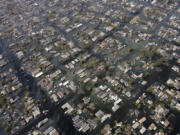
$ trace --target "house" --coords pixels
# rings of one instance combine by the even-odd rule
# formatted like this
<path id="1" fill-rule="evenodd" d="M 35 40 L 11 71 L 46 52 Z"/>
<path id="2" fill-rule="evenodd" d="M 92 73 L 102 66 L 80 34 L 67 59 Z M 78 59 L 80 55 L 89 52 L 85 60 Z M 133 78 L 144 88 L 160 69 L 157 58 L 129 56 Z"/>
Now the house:
<path id="1" fill-rule="evenodd" d="M 101 123 L 103 123 L 106 119 L 111 118 L 111 114 L 105 114 L 101 119 Z"/>
<path id="2" fill-rule="evenodd" d="M 65 103 L 64 106 L 63 104 L 61 108 L 63 109 L 67 109 L 65 112 L 65 114 L 70 114 L 73 110 L 74 112 L 74 110 L 70 104 L 69 103 Z"/>
<path id="3" fill-rule="evenodd" d="M 128 93 L 127 91 L 125 95 L 129 98 L 131 97 L 131 94 L 128 90 Z"/>
<path id="4" fill-rule="evenodd" d="M 52 98 L 54 102 L 58 102 L 58 100 L 57 95 L 54 94 L 50 97 Z"/>
<path id="5" fill-rule="evenodd" d="M 177 61 L 180 65 L 180 57 Z"/>
<path id="6" fill-rule="evenodd" d="M 39 68 L 35 68 L 37 69 L 31 70 L 31 74 L 32 76 L 37 78 L 41 76 L 43 73 L 44 72 L 39 71 L 42 69 Z"/>
<path id="7" fill-rule="evenodd" d="M 119 109 L 119 105 L 115 104 L 112 108 L 113 112 L 115 112 Z"/>
<path id="8" fill-rule="evenodd" d="M 32 113 L 35 119 L 38 115 L 40 115 L 41 114 L 39 108 L 37 107 L 35 107 L 33 112 Z"/>
<path id="9" fill-rule="evenodd" d="M 38 73 L 33 77 L 37 78 L 41 76 L 42 74 L 43 76 L 43 72 L 40 72 Z"/>
<path id="10" fill-rule="evenodd" d="M 154 123 L 151 123 L 151 124 L 148 129 L 151 130 L 156 130 L 157 128 Z"/>
<path id="11" fill-rule="evenodd" d="M 46 129 L 43 133 L 43 135 L 50 135 L 50 134 L 54 129 L 51 125 L 50 127 Z"/>
<path id="12" fill-rule="evenodd" d="M 59 134 L 56 129 L 54 129 L 48 134 L 51 135 L 59 135 Z"/>
<path id="13" fill-rule="evenodd" d="M 88 119 L 87 122 L 88 123 L 89 123 L 91 129 L 95 129 L 97 126 L 97 125 L 96 121 L 92 119 Z"/>
<path id="14" fill-rule="evenodd" d="M 69 87 L 74 93 L 76 91 L 76 87 L 75 83 L 71 81 Z"/>
<path id="15" fill-rule="evenodd" d="M 135 79 L 140 78 L 142 78 L 143 74 L 144 73 L 142 73 L 138 75 L 137 75 L 133 73 L 131 76 L 131 77 Z"/>
<path id="16" fill-rule="evenodd" d="M 174 66 L 173 65 L 172 70 L 174 70 L 174 71 L 179 73 L 180 71 L 179 67 L 178 66 Z"/>
<path id="17" fill-rule="evenodd" d="M 178 102 L 175 107 L 179 112 L 180 110 L 180 104 Z"/>
<path id="18" fill-rule="evenodd" d="M 32 130 L 32 135 L 39 135 L 40 133 L 40 131 L 38 130 L 34 130 L 33 132 Z"/>
<path id="19" fill-rule="evenodd" d="M 51 50 L 53 47 L 54 46 L 47 46 L 49 47 L 45 47 L 45 49 L 47 52 Z"/>
<path id="20" fill-rule="evenodd" d="M 15 54 L 17 55 L 18 59 L 22 59 L 24 55 L 22 51 L 20 51 Z"/>
<path id="21" fill-rule="evenodd" d="M 79 131 L 86 132 L 90 129 L 89 124 L 85 122 L 81 119 L 79 115 L 76 115 L 76 116 L 72 118 L 74 125 L 78 130 Z"/>
<path id="22" fill-rule="evenodd" d="M 24 116 L 24 118 L 26 122 L 27 123 L 34 118 L 30 115 L 31 116 Z"/>
<path id="23" fill-rule="evenodd" d="M 63 97 L 69 94 L 69 91 L 66 89 L 65 89 L 58 91 L 58 93 L 57 94 L 59 98 L 65 98 Z"/>
<path id="24" fill-rule="evenodd" d="M 113 30 L 113 27 L 112 26 L 108 26 L 107 28 L 106 26 L 106 31 L 108 32 Z"/>
<path id="25" fill-rule="evenodd" d="M 147 81 L 141 81 L 143 82 L 140 84 L 145 85 L 147 84 Z"/>
<path id="26" fill-rule="evenodd" d="M 180 80 L 176 79 L 175 80 L 175 84 L 174 84 L 176 89 L 179 90 L 180 88 Z"/>
<path id="27" fill-rule="evenodd" d="M 79 131 L 83 131 L 85 133 L 86 132 L 90 129 L 89 124 L 85 123 L 80 127 Z"/>
<path id="28" fill-rule="evenodd" d="M 60 74 L 61 72 L 61 70 L 58 70 L 54 72 L 55 73 L 50 74 L 50 78 L 54 78 Z"/>
<path id="29" fill-rule="evenodd" d="M 90 98 L 89 97 L 85 97 L 83 98 L 84 104 L 88 104 L 90 102 Z"/>
<path id="30" fill-rule="evenodd" d="M 104 115 L 104 112 L 100 110 L 99 111 L 95 113 L 95 116 L 101 119 Z"/>
<path id="31" fill-rule="evenodd" d="M 42 120 L 35 126 L 38 128 L 39 128 L 44 124 L 47 122 L 48 122 L 48 118 L 46 118 Z"/>
<path id="32" fill-rule="evenodd" d="M 105 85 L 103 86 L 102 84 L 99 88 L 102 90 L 104 90 L 108 87 Z"/>
<path id="33" fill-rule="evenodd" d="M 164 123 L 164 126 L 167 127 L 168 127 L 170 123 L 167 119 Z"/>
<path id="34" fill-rule="evenodd" d="M 91 79 L 89 78 L 87 78 L 82 82 L 86 83 Z"/>
<path id="35" fill-rule="evenodd" d="M 3 59 L 3 55 L 0 55 L 0 60 Z"/>
<path id="36" fill-rule="evenodd" d="M 118 104 L 123 100 L 119 98 L 114 102 L 114 104 Z"/>
<path id="37" fill-rule="evenodd" d="M 61 85 L 65 86 L 70 82 L 68 81 L 66 81 Z"/>
<path id="38" fill-rule="evenodd" d="M 140 123 L 136 122 L 132 125 L 133 129 L 135 129 L 140 125 L 138 124 Z"/>
<path id="39" fill-rule="evenodd" d="M 146 117 L 142 117 L 139 121 L 140 125 L 141 124 L 147 120 Z"/>
<path id="40" fill-rule="evenodd" d="M 139 132 L 142 134 L 144 134 L 146 130 L 146 128 L 144 127 L 142 127 Z"/>
<path id="41" fill-rule="evenodd" d="M 6 65 L 8 63 L 4 60 L 0 60 L 0 67 L 2 67 Z"/>

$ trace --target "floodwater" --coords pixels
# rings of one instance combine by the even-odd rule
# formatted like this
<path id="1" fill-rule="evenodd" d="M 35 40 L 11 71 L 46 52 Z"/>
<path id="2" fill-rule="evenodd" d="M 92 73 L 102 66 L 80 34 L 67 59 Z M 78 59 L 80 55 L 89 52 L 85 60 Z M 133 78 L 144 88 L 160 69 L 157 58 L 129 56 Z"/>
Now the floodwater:
<path id="1" fill-rule="evenodd" d="M 48 117 L 53 120 L 55 124 L 56 122 L 56 127 L 58 128 L 59 132 L 65 135 L 78 135 L 82 134 L 77 131 L 73 126 L 73 124 L 71 118 L 67 116 L 63 113 L 63 111 L 60 106 L 55 104 L 51 102 L 45 91 L 42 90 L 37 84 L 36 80 L 24 70 L 21 70 L 21 61 L 9 50 L 7 45 L 10 43 L 7 43 L 6 39 L 3 40 L 0 40 L 0 51 L 6 59 L 10 62 L 10 66 L 15 70 L 17 74 L 16 74 L 18 78 L 23 85 L 24 86 L 29 85 L 31 89 L 31 95 L 42 103 L 41 109 L 44 110 L 48 109 L 50 113 L 41 116 L 39 119 L 28 125 L 22 130 L 17 133 L 18 134 L 22 134 L 30 130 L 32 126 L 35 126 L 40 119 L 42 119 L 47 116 Z M 129 110 L 129 108 L 132 106 L 127 102 L 131 102 L 127 100 L 122 107 L 119 112 L 116 113 L 111 120 L 116 120 L 114 119 L 122 120 L 125 118 L 127 118 L 126 115 Z M 174 135 L 178 133 L 180 129 L 179 127 L 180 123 L 180 114 L 178 113 L 174 113 L 176 114 L 175 129 L 172 133 Z M 169 70 L 168 69 L 164 69 L 159 75 L 160 75 L 160 80 L 165 81 L 167 80 L 169 76 L 168 72 Z M 157 80 L 157 75 L 156 73 L 152 73 L 152 75 L 149 81 L 148 85 L 152 84 L 153 82 Z M 174 12 L 178 7 L 177 7 L 167 14 L 166 18 L 162 21 L 167 21 Z M 44 104 L 41 99 L 42 95 L 47 99 L 47 103 Z M 131 16 L 132 18 L 138 15 L 143 9 L 144 7 L 139 10 L 141 11 L 134 15 L 132 14 Z M 153 32 L 156 32 L 161 26 L 163 22 L 162 22 L 158 24 L 157 29 Z M 67 35 L 67 39 L 71 39 L 73 33 Z M 137 50 L 143 47 L 143 45 L 141 46 L 137 46 L 136 50 Z M 140 91 L 138 95 L 142 94 L 145 91 Z M 23 31 L 20 27 L 17 27 L 22 33 Z M 108 8 L 107 6 L 107 10 L 114 7 L 109 6 Z M 24 32 L 25 38 L 28 38 L 26 34 Z M 16 0 L 17 3 L 20 3 L 20 0 Z M 148 5 L 149 6 L 147 2 L 146 5 L 143 1 L 144 6 Z M 62 32 L 63 31 L 59 30 L 58 33 Z M 42 27 L 37 28 L 41 30 Z M 93 135 L 93 133 L 95 134 L 95 131 L 91 133 Z M 79 47 L 77 44 L 75 46 Z M 109 122 L 111 121 L 105 121 L 107 122 L 105 123 Z M 160 39 L 156 39 L 154 40 L 158 40 Z M 52 25 L 55 27 L 57 26 Z M 43 18 L 42 21 L 44 21 Z M 139 4 L 141 3 L 140 1 Z M 103 13 L 98 13 L 101 14 Z"/>

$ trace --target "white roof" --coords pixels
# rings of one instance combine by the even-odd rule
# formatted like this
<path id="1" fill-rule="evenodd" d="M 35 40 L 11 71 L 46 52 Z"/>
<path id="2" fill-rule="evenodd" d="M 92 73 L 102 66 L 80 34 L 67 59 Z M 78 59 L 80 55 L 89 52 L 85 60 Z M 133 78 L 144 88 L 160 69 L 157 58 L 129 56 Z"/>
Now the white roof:
<path id="1" fill-rule="evenodd" d="M 135 130 L 139 125 L 139 123 L 137 122 L 132 125 L 132 126 Z"/>
<path id="2" fill-rule="evenodd" d="M 36 78 L 40 77 L 43 73 L 44 72 L 40 72 L 35 75 Z"/>
<path id="3" fill-rule="evenodd" d="M 143 126 L 140 131 L 141 134 L 143 134 L 146 130 L 145 126 L 144 128 Z"/>

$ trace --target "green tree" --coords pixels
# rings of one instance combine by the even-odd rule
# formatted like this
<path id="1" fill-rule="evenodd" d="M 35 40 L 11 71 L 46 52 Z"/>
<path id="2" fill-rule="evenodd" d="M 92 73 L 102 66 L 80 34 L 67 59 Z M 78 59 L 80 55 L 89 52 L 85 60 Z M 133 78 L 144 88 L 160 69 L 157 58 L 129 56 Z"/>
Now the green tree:
<path id="1" fill-rule="evenodd" d="M 90 103 L 89 106 L 89 107 L 93 112 L 96 108 L 95 107 L 95 104 L 94 103 Z"/>

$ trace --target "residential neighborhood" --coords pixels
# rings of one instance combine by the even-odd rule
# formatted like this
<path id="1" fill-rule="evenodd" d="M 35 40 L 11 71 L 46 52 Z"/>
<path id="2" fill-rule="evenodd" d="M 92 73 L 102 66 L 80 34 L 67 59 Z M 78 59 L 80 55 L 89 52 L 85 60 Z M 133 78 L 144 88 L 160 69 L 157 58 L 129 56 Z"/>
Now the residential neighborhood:
<path id="1" fill-rule="evenodd" d="M 0 3 L 0 135 L 142 135 L 180 135 L 180 0 L 110 0 L 74 0 L 70 1 L 66 0 L 1 0 Z"/>

